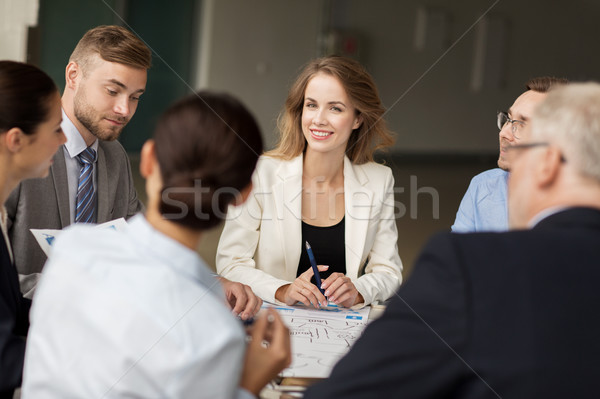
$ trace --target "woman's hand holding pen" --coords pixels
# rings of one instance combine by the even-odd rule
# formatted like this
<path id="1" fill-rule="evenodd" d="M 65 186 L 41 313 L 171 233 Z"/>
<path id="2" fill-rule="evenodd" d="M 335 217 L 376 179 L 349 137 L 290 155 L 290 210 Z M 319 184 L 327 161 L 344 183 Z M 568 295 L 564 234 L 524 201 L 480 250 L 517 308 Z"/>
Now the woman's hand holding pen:
<path id="1" fill-rule="evenodd" d="M 327 279 L 323 281 L 321 286 L 325 291 L 325 295 L 331 302 L 344 307 L 350 307 L 356 304 L 364 301 L 364 299 L 358 291 L 350 278 L 341 273 L 332 273 Z"/>
<path id="2" fill-rule="evenodd" d="M 327 306 L 327 300 L 324 295 L 320 292 L 319 288 L 310 281 L 314 274 L 312 268 L 309 268 L 293 281 L 293 283 L 282 286 L 277 290 L 275 295 L 276 299 L 289 305 L 292 305 L 298 302 L 300 302 L 307 306 L 319 307 L 319 305 L 323 306 Z M 318 265 L 318 271 L 326 271 L 329 266 L 322 265 Z"/>

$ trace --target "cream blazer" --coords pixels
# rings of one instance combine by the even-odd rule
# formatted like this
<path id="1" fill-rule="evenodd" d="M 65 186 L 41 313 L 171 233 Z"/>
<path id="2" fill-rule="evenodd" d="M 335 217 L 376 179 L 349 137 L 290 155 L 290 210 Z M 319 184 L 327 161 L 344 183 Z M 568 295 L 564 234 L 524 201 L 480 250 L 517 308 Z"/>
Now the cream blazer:
<path id="1" fill-rule="evenodd" d="M 247 201 L 241 206 L 229 208 L 226 221 L 217 250 L 216 262 L 217 272 L 224 277 L 249 285 L 258 296 L 269 302 L 281 303 L 275 299 L 275 293 L 278 288 L 295 280 L 302 248 L 301 212 L 303 155 L 288 161 L 265 156 L 260 157 L 253 179 L 253 190 Z M 354 166 L 346 156 L 344 162 L 345 240 L 346 275 L 350 277 L 366 302 L 355 305 L 355 309 L 391 297 L 400 285 L 402 265 L 398 252 L 397 241 L 398 236 L 394 212 L 394 180 L 390 168 L 373 162 Z"/>

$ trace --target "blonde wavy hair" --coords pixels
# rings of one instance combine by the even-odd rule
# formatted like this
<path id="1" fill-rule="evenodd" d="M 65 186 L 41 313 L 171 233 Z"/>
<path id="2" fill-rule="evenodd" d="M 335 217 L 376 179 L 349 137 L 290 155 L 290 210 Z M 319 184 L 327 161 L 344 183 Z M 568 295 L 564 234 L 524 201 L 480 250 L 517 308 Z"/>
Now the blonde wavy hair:
<path id="1" fill-rule="evenodd" d="M 296 79 L 289 91 L 287 98 L 277 120 L 277 125 L 280 136 L 277 147 L 265 154 L 274 157 L 289 160 L 303 153 L 307 144 L 302 131 L 301 122 L 305 91 L 309 81 L 317 74 L 323 73 L 337 78 L 344 88 L 358 115 L 362 116 L 362 124 L 351 135 L 346 148 L 346 154 L 353 163 L 362 164 L 372 161 L 374 152 L 379 149 L 391 146 L 394 142 L 393 135 L 383 117 L 385 110 L 380 100 L 377 88 L 371 76 L 361 64 L 354 60 L 339 56 L 330 56 L 316 59 L 308 63 Z"/>

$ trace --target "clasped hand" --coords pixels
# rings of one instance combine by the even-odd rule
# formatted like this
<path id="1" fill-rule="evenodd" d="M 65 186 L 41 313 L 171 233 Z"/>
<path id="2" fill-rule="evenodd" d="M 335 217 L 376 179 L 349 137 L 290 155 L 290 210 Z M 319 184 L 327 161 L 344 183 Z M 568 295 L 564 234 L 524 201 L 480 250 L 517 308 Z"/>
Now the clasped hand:
<path id="1" fill-rule="evenodd" d="M 290 284 L 280 287 L 276 293 L 276 298 L 288 305 L 292 305 L 298 302 L 302 303 L 306 306 L 312 306 L 316 308 L 323 306 L 327 306 L 328 301 L 344 307 L 350 307 L 363 301 L 362 295 L 358 291 L 350 278 L 341 273 L 333 273 L 326 279 L 322 283 L 321 288 L 325 290 L 325 296 L 320 292 L 319 288 L 310 281 L 314 274 L 313 269 L 309 268 L 304 272 Z M 326 271 L 329 266 L 323 265 L 318 265 L 318 271 Z"/>

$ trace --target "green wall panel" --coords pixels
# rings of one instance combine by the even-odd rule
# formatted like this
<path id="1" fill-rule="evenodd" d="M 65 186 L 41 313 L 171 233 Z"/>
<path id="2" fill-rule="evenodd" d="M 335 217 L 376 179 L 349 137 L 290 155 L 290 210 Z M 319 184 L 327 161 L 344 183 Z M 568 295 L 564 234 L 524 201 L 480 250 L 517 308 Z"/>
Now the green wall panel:
<path id="1" fill-rule="evenodd" d="M 143 96 L 134 117 L 125 129 L 120 139 L 126 150 L 133 152 L 139 151 L 145 140 L 151 136 L 157 118 L 164 109 L 175 100 L 190 92 L 190 81 L 192 61 L 195 55 L 195 33 L 194 20 L 198 0 L 159 1 L 137 0 L 122 1 L 114 0 L 41 0 L 39 22 L 39 63 L 41 68 L 51 75 L 61 89 L 64 87 L 64 71 L 70 54 L 78 41 L 87 30 L 101 24 L 119 24 L 129 27 L 142 38 L 153 51 L 153 66 L 149 71 L 146 92 Z"/>

